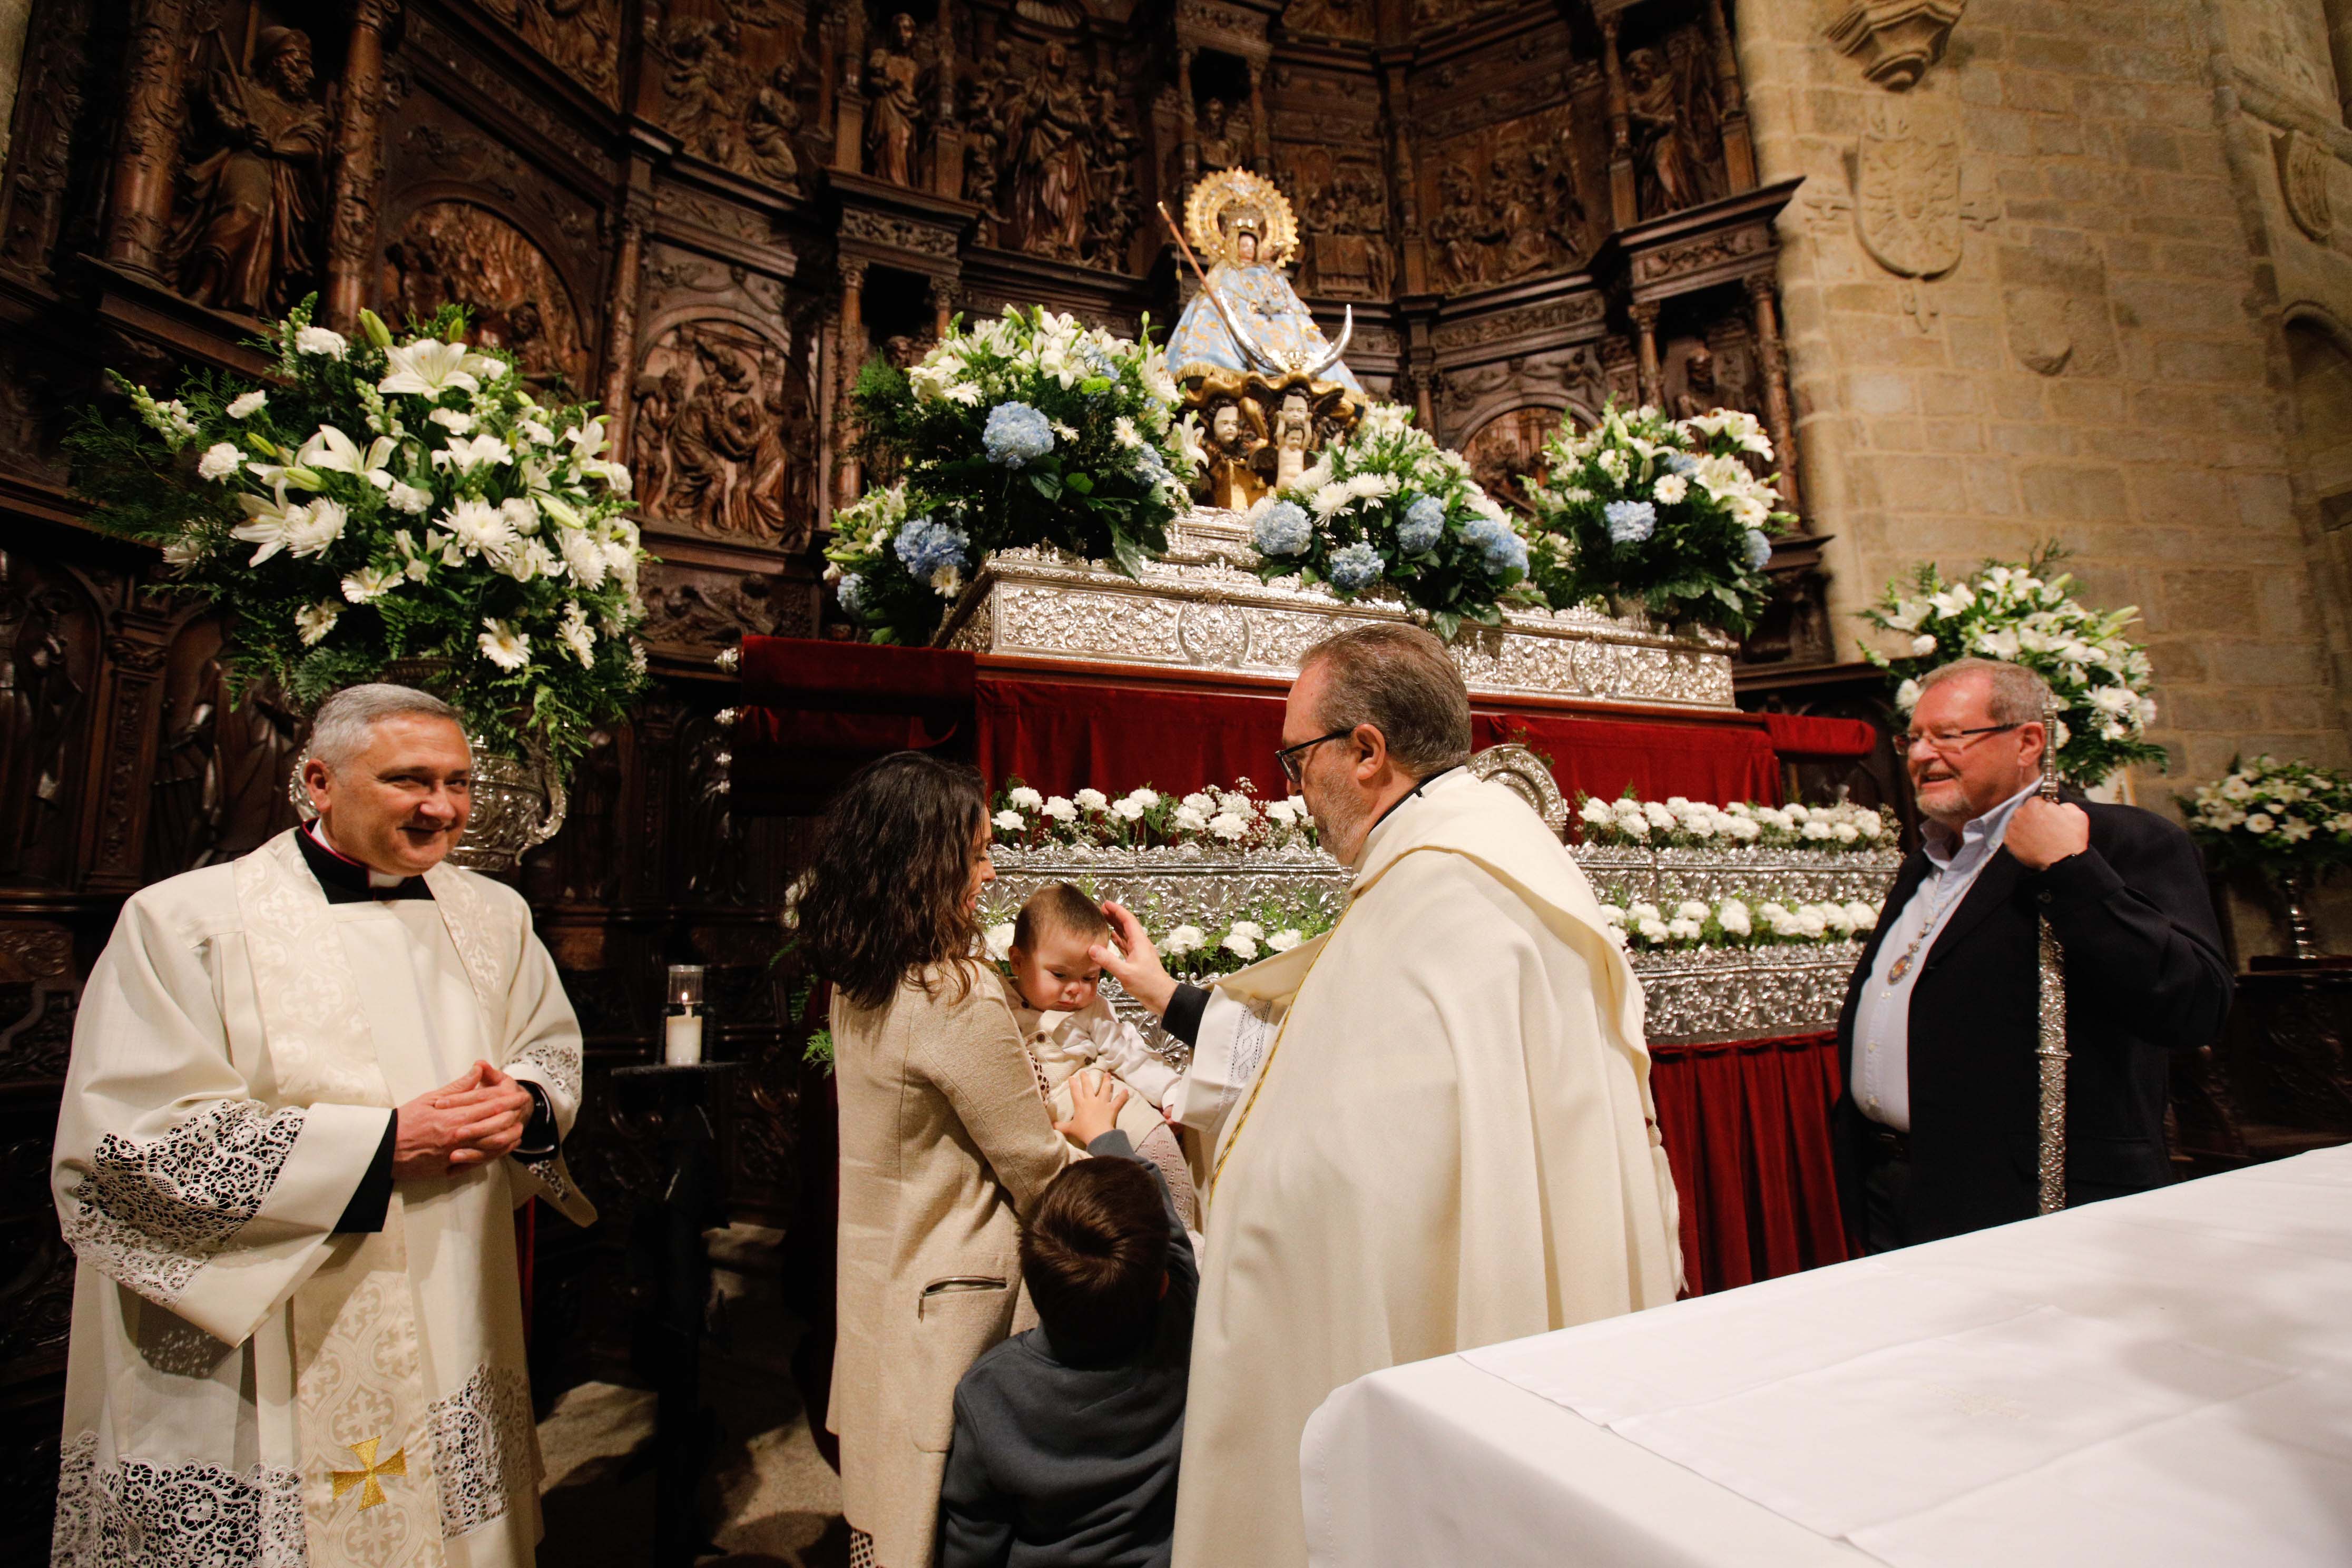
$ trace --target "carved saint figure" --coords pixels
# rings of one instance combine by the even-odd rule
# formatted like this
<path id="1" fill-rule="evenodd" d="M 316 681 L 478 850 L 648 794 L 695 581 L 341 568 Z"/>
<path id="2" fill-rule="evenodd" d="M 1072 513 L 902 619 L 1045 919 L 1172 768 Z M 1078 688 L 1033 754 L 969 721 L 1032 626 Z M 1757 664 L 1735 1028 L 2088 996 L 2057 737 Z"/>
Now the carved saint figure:
<path id="1" fill-rule="evenodd" d="M 794 63 L 789 60 L 776 67 L 768 83 L 758 90 L 745 123 L 751 172 L 780 184 L 790 184 L 797 178 L 798 162 L 792 139 L 800 127 L 802 117 L 795 95 Z"/>
<path id="2" fill-rule="evenodd" d="M 1241 167 L 1246 161 L 1242 140 L 1229 124 L 1229 110 L 1223 100 L 1213 96 L 1204 104 L 1199 126 L 1199 161 L 1202 173 Z"/>
<path id="3" fill-rule="evenodd" d="M 1486 255 L 1477 237 L 1482 226 L 1475 181 L 1466 167 L 1458 163 L 1447 163 L 1438 173 L 1440 202 L 1429 223 L 1430 238 L 1437 248 L 1446 272 L 1455 287 L 1470 287 L 1486 280 Z"/>
<path id="4" fill-rule="evenodd" d="M 1228 397 L 1218 401 L 1210 416 L 1204 445 L 1209 456 L 1203 470 L 1207 505 L 1236 510 L 1246 510 L 1265 492 L 1265 485 L 1255 472 L 1260 456 L 1271 447 L 1264 411 L 1254 400 Z"/>
<path id="5" fill-rule="evenodd" d="M 1169 341 L 1165 357 L 1173 378 L 1311 374 L 1362 397 L 1361 384 L 1335 352 L 1283 272 L 1296 247 L 1295 222 L 1286 198 L 1269 182 L 1245 171 L 1231 171 L 1202 180 L 1187 202 L 1187 227 L 1202 261 L 1211 264 L 1201 292 L 1186 305 Z M 1257 353 L 1235 341 L 1229 321 L 1250 341 Z M 1267 355 L 1276 363 L 1265 365 L 1256 354 Z"/>
<path id="6" fill-rule="evenodd" d="M 742 117 L 739 106 L 751 95 L 751 79 L 740 62 L 741 40 L 740 30 L 730 17 L 714 20 L 679 16 L 671 22 L 667 50 L 669 61 L 664 82 L 671 106 L 670 122 L 694 154 L 721 167 L 737 168 L 743 158 Z"/>
<path id="7" fill-rule="evenodd" d="M 868 173 L 895 184 L 912 186 L 915 180 L 916 142 L 921 114 L 918 90 L 922 69 L 915 55 L 916 24 L 910 14 L 900 12 L 892 16 L 890 37 L 869 56 L 866 79 L 868 104 L 866 133 Z"/>
<path id="8" fill-rule="evenodd" d="M 1674 412 L 1676 419 L 1689 419 L 1710 412 L 1722 405 L 1717 379 L 1714 354 L 1702 343 L 1695 347 L 1685 362 L 1685 390 L 1675 398 Z"/>
<path id="9" fill-rule="evenodd" d="M 1641 212 L 1646 216 L 1663 216 L 1691 205 L 1702 198 L 1695 181 L 1691 137 L 1684 123 L 1684 107 L 1675 71 L 1654 49 L 1635 49 L 1625 60 L 1628 110 L 1632 123 Z"/>
<path id="10" fill-rule="evenodd" d="M 1307 456 L 1314 436 L 1314 416 L 1305 392 L 1295 388 L 1285 395 L 1273 418 L 1273 436 L 1276 453 L 1275 488 L 1278 489 L 1294 484 L 1307 467 Z"/>
<path id="11" fill-rule="evenodd" d="M 1011 139 L 1017 170 L 1013 213 L 1024 250 L 1060 259 L 1080 259 L 1091 196 L 1085 147 L 1092 127 L 1084 87 L 1070 79 L 1067 55 L 1059 43 L 1047 47 L 1042 68 L 1031 79 L 1016 108 Z"/>
<path id="12" fill-rule="evenodd" d="M 247 77 L 226 63 L 213 74 L 204 98 L 221 143 L 184 172 L 188 214 L 173 238 L 179 290 L 200 304 L 250 314 L 284 310 L 313 270 L 311 242 L 324 199 L 325 169 L 331 137 L 326 110 L 310 97 L 314 79 L 310 41 L 300 30 L 270 26 L 258 34 L 253 74 Z"/>
<path id="13" fill-rule="evenodd" d="M 657 377 L 641 377 L 631 431 L 633 464 L 633 493 L 640 509 L 648 515 L 663 514 L 668 468 L 668 447 L 673 426 L 685 396 L 685 376 L 682 369 L 674 363 Z"/>

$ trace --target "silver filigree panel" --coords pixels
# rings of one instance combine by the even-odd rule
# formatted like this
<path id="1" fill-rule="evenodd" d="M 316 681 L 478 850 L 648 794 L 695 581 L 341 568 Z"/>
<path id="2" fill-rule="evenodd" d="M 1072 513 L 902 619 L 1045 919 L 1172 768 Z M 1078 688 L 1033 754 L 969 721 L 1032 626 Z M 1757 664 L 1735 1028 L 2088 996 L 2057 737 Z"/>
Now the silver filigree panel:
<path id="1" fill-rule="evenodd" d="M 941 637 L 946 646 L 983 653 L 1225 670 L 1279 677 L 1291 675 L 1304 649 L 1345 626 L 1410 618 L 1402 602 L 1341 604 L 1324 587 L 1305 588 L 1295 578 L 1260 583 L 1245 531 L 1232 515 L 1194 515 L 1173 529 L 1170 557 L 1146 565 L 1139 581 L 1043 548 L 1008 551 L 992 555 L 948 617 Z M 1495 695 L 1567 696 L 1688 709 L 1729 710 L 1734 706 L 1729 643 L 1718 637 L 1678 638 L 1589 611 L 1509 614 L 1501 628 L 1474 628 L 1453 650 L 1472 691 Z"/>

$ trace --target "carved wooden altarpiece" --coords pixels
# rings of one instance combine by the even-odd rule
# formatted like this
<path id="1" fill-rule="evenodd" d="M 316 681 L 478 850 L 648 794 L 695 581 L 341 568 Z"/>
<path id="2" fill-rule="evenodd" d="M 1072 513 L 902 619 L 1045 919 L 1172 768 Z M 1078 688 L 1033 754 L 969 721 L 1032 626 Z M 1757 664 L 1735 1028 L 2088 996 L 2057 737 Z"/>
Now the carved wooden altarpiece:
<path id="1" fill-rule="evenodd" d="M 799 1042 L 765 966 L 805 825 L 733 809 L 713 654 L 746 631 L 832 636 L 816 558 L 834 507 L 858 492 L 847 395 L 869 353 L 911 360 L 953 316 L 1041 302 L 1123 331 L 1175 320 L 1183 285 L 1159 219 L 1204 171 L 1245 167 L 1277 182 L 1301 215 L 1297 289 L 1330 333 L 1353 306 L 1349 363 L 1372 393 L 1406 401 L 1508 500 L 1559 419 L 1589 420 L 1610 397 L 1740 401 L 1788 434 L 1769 223 L 1788 187 L 1758 190 L 1727 0 L 35 0 L 0 196 L 0 1138 L 7 1176 L 0 1199 L 0 1447 L 8 1550 L 36 1551 L 47 1517 L 68 1268 L 49 1212 L 45 1163 L 77 991 L 124 896 L 149 880 L 240 854 L 285 823 L 281 778 L 303 721 L 268 690 L 230 702 L 218 623 L 166 593 L 152 558 L 84 529 L 58 441 L 108 367 L 155 386 L 196 365 L 267 372 L 247 342 L 260 315 L 315 292 L 329 325 L 461 303 L 549 389 L 598 399 L 639 489 L 656 689 L 632 721 L 598 737 L 573 782 L 572 824 L 520 874 L 589 1031 L 590 1102 L 572 1166 L 607 1217 L 585 1237 L 542 1229 L 535 1347 L 542 1397 L 628 1342 L 622 1240 L 655 1169 L 651 1130 L 602 1076 L 654 1050 L 660 965 L 706 962 L 721 1046 L 752 1059 L 726 1128 L 737 1213 L 789 1226 L 802 1206 Z M 1777 631 L 1755 653 L 1801 663 L 1811 645 Z"/>

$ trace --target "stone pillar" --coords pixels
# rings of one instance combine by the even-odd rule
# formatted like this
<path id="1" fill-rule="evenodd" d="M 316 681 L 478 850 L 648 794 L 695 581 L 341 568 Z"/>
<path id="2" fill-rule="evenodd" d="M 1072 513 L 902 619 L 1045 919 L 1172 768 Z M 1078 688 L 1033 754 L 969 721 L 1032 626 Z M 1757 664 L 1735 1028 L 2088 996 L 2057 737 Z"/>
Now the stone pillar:
<path id="1" fill-rule="evenodd" d="M 1655 329 L 1660 310 L 1659 304 L 1653 302 L 1635 302 L 1629 310 L 1637 331 L 1637 369 L 1639 395 L 1644 405 L 1662 406 L 1664 402 L 1661 369 L 1655 336 Z"/>
<path id="2" fill-rule="evenodd" d="M 1262 89 L 1264 67 L 1260 62 L 1247 62 L 1250 104 L 1253 130 L 1253 167 L 1260 175 L 1272 176 L 1270 127 Z"/>
<path id="3" fill-rule="evenodd" d="M 1197 51 L 1192 47 L 1185 46 L 1179 48 L 1178 85 L 1181 131 L 1180 135 L 1180 162 L 1184 190 L 1178 193 L 1180 202 L 1199 176 L 1198 116 L 1192 84 L 1192 68 Z"/>
<path id="4" fill-rule="evenodd" d="M 373 281 L 375 248 L 375 205 L 380 170 L 378 117 L 383 96 L 383 30 L 391 0 L 357 0 L 340 89 L 341 106 L 330 213 L 328 258 L 320 306 L 323 321 L 339 331 L 351 332 Z"/>
<path id="5" fill-rule="evenodd" d="M 163 254 L 170 229 L 184 79 L 182 37 L 186 22 L 187 0 L 144 0 L 138 9 L 128 43 L 121 132 L 110 188 L 105 260 L 129 269 L 160 278 L 166 259 Z"/>
<path id="6" fill-rule="evenodd" d="M 846 506 L 858 499 L 862 487 L 859 461 L 850 451 L 857 437 L 850 405 L 856 380 L 867 356 L 867 343 L 862 312 L 862 289 L 867 264 L 862 258 L 842 258 L 836 265 L 840 279 L 839 380 L 838 449 L 843 455 L 835 506 Z"/>
<path id="7" fill-rule="evenodd" d="M 1611 132 L 1610 180 L 1613 226 L 1621 230 L 1633 225 L 1639 216 L 1632 152 L 1630 110 L 1619 46 L 1620 17 L 1613 13 L 1601 20 L 1604 44 L 1603 65 Z"/>
<path id="8" fill-rule="evenodd" d="M 863 5 L 845 6 L 846 25 L 835 99 L 834 169 L 855 174 L 862 172 L 864 127 L 862 76 L 865 64 L 865 13 Z"/>
<path id="9" fill-rule="evenodd" d="M 1401 253 L 1401 268 L 1404 294 L 1412 295 L 1429 292 L 1429 273 L 1412 142 L 1404 106 L 1407 102 L 1405 75 L 1410 58 L 1408 50 L 1381 57 L 1382 111 L 1386 119 Z"/>
<path id="10" fill-rule="evenodd" d="M 105 716 L 91 750 L 85 797 L 94 804 L 83 821 L 85 891 L 100 894 L 131 892 L 143 884 L 144 837 L 152 790 L 148 787 L 162 728 L 156 712 L 168 651 L 168 625 L 158 616 L 126 611 L 105 641 L 106 658 L 97 683 L 93 711 Z"/>
<path id="11" fill-rule="evenodd" d="M 1780 488 L 1785 509 L 1803 517 L 1799 483 L 1799 455 L 1794 430 L 1785 347 L 1780 333 L 1772 277 L 1767 273 L 1750 274 L 1745 281 L 1750 302 L 1752 325 L 1764 383 L 1764 421 L 1774 446 L 1781 479 Z"/>
<path id="12" fill-rule="evenodd" d="M 929 295 L 934 314 L 934 337 L 936 342 L 944 342 L 949 335 L 951 319 L 957 309 L 958 279 L 945 275 L 934 275 L 929 279 Z"/>
<path id="13" fill-rule="evenodd" d="M 650 173 L 641 165 L 633 169 L 633 187 L 625 197 L 619 220 L 614 274 L 606 304 L 605 367 L 603 403 L 611 451 L 618 458 L 628 453 L 634 409 L 634 382 L 637 359 L 636 327 L 645 237 L 653 205 L 649 190 L 637 188 L 635 176 L 642 174 L 649 185 Z"/>
<path id="14" fill-rule="evenodd" d="M 1730 195 L 1752 189 L 1759 181 L 1739 69 L 1722 0 L 1706 0 L 1706 24 L 1712 47 L 1715 75 L 1720 89 L 1721 136 Z"/>

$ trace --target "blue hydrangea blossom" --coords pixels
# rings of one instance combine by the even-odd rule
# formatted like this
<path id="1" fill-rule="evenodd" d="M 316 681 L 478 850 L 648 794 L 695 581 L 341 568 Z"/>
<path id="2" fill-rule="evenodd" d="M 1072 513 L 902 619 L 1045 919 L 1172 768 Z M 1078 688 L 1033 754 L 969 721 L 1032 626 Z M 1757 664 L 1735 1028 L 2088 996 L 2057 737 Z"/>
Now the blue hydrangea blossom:
<path id="1" fill-rule="evenodd" d="M 1769 562 L 1772 547 L 1769 538 L 1760 530 L 1751 529 L 1747 531 L 1745 538 L 1745 556 L 1748 566 L 1753 570 L 1762 570 Z"/>
<path id="2" fill-rule="evenodd" d="M 908 522 L 893 542 L 896 555 L 918 582 L 929 583 L 942 567 L 962 569 L 967 563 L 965 552 L 970 537 L 961 530 L 925 516 Z"/>
<path id="3" fill-rule="evenodd" d="M 1398 548 L 1405 554 L 1419 554 L 1433 547 L 1443 534 L 1445 513 L 1444 503 L 1435 497 L 1423 496 L 1411 503 L 1397 531 Z"/>
<path id="4" fill-rule="evenodd" d="M 1695 459 L 1685 453 L 1676 450 L 1670 450 L 1661 455 L 1660 462 L 1667 472 L 1687 477 L 1696 473 L 1698 466 Z"/>
<path id="5" fill-rule="evenodd" d="M 1271 558 L 1291 558 L 1304 553 L 1311 542 L 1312 532 L 1307 515 L 1302 508 L 1292 502 L 1279 500 L 1261 512 L 1254 527 L 1254 542 L 1260 553 Z"/>
<path id="6" fill-rule="evenodd" d="M 1473 519 L 1461 530 L 1464 541 L 1482 552 L 1485 565 L 1489 574 L 1499 577 L 1513 572 L 1525 573 L 1529 563 L 1527 543 L 1506 521 L 1481 515 Z"/>
<path id="7" fill-rule="evenodd" d="M 1383 563 L 1378 552 L 1369 544 L 1359 542 L 1346 547 L 1333 553 L 1328 561 L 1328 574 L 1331 584 L 1339 591 L 1350 593 L 1359 592 L 1377 582 L 1382 574 Z"/>
<path id="8" fill-rule="evenodd" d="M 1017 469 L 1054 450 L 1055 437 L 1046 416 L 1032 406 L 1016 401 L 1001 404 L 991 409 L 983 432 L 983 445 L 992 462 Z"/>
<path id="9" fill-rule="evenodd" d="M 1654 506 L 1649 501 L 1621 500 L 1609 503 L 1603 510 L 1612 540 L 1619 544 L 1636 544 L 1648 540 L 1655 531 L 1656 513 Z"/>

